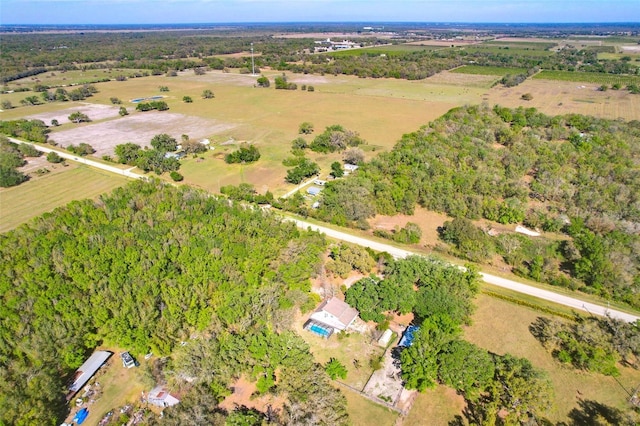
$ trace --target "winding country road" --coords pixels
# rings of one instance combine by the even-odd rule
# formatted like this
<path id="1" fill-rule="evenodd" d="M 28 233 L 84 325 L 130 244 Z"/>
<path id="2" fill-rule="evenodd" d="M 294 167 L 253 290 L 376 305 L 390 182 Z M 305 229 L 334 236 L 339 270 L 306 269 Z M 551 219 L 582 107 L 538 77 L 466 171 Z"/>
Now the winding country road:
<path id="1" fill-rule="evenodd" d="M 607 314 L 612 317 L 621 319 L 628 322 L 634 322 L 640 318 L 639 316 L 634 315 L 553 292 L 524 284 L 512 280 L 481 272 L 482 280 L 490 284 L 505 288 L 524 294 L 570 307 L 577 310 L 603 316 Z M 410 255 L 419 254 L 413 252 L 346 233 L 292 218 L 285 218 L 285 220 L 292 221 L 299 227 L 323 233 L 332 238 L 345 241 L 378 251 L 387 252 L 396 258 L 404 258 Z M 45 153 L 56 152 L 60 157 L 103 170 L 136 179 L 144 178 L 146 176 L 132 172 L 133 167 L 128 169 L 122 169 L 61 151 L 43 146 L 32 144 L 38 150 Z M 29 143 L 13 138 L 8 139 L 19 144 Z"/>

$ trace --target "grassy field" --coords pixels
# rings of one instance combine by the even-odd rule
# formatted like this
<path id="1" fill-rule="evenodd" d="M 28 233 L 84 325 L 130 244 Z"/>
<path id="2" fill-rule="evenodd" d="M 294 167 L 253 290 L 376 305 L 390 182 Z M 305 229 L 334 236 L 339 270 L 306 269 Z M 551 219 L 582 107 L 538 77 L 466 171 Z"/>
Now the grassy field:
<path id="1" fill-rule="evenodd" d="M 464 399 L 456 393 L 453 389 L 443 386 L 437 386 L 433 389 L 429 389 L 422 393 L 418 393 L 414 402 L 411 410 L 404 421 L 404 425 L 419 426 L 449 426 L 456 416 L 460 416 L 465 406 Z"/>
<path id="2" fill-rule="evenodd" d="M 398 417 L 398 413 L 371 401 L 350 390 L 339 387 L 345 396 L 347 401 L 347 405 L 351 424 L 355 426 L 368 426 L 372 425 L 383 426 L 394 426 Z M 413 423 L 405 423 L 410 426 Z"/>
<path id="3" fill-rule="evenodd" d="M 128 180 L 123 177 L 84 166 L 75 166 L 71 165 L 64 171 L 43 176 L 15 187 L 0 189 L 0 232 L 5 232 L 16 227 L 32 218 L 66 204 L 73 200 L 91 198 L 125 184 Z"/>
<path id="4" fill-rule="evenodd" d="M 327 52 L 326 54 L 337 57 L 346 56 L 375 55 L 399 56 L 408 53 L 423 51 L 437 50 L 443 48 L 439 46 L 408 44 L 401 44 L 399 45 L 393 45 L 369 47 L 360 49 L 348 49 L 335 52 Z"/>
<path id="5" fill-rule="evenodd" d="M 468 74 L 487 75 L 500 76 L 504 76 L 508 74 L 522 74 L 527 72 L 527 70 L 523 68 L 515 68 L 503 67 L 489 66 L 469 65 L 465 65 L 450 71 L 454 73 Z"/>
<path id="6" fill-rule="evenodd" d="M 611 85 L 616 83 L 621 84 L 623 88 L 630 84 L 640 84 L 640 76 L 623 75 L 583 72 L 559 71 L 544 70 L 532 77 L 535 79 L 560 81 L 581 82 L 599 84 L 606 84 Z"/>
<path id="7" fill-rule="evenodd" d="M 530 56 L 534 57 L 549 56 L 556 54 L 551 51 L 522 47 L 517 44 L 513 47 L 509 45 L 501 46 L 503 45 L 495 45 L 483 44 L 481 45 L 476 45 L 465 47 L 465 50 L 473 52 L 477 52 L 509 55 Z"/>
<path id="8" fill-rule="evenodd" d="M 517 49 L 538 50 L 547 50 L 556 46 L 557 44 L 553 42 L 548 42 L 530 41 L 527 39 L 522 39 L 522 41 L 517 41 L 511 40 L 507 41 L 497 40 L 486 41 L 481 45 L 493 46 L 508 47 L 509 49 L 513 48 Z"/>
<path id="9" fill-rule="evenodd" d="M 79 70 L 61 71 L 49 71 L 38 75 L 27 77 L 7 83 L 8 90 L 13 90 L 26 87 L 31 88 L 37 84 L 53 87 L 54 86 L 66 86 L 97 82 L 106 79 L 114 79 L 120 75 L 127 77 L 131 76 L 140 70 L 128 69 L 121 69 L 114 68 L 110 69 L 92 69 L 84 71 Z M 24 92 L 26 96 L 34 93 Z M 140 72 L 150 72 L 147 70 Z"/>
<path id="10" fill-rule="evenodd" d="M 628 390 L 633 390 L 640 382 L 640 371 L 621 366 L 621 376 L 617 378 L 609 377 L 598 374 L 579 371 L 556 362 L 551 356 L 530 333 L 528 327 L 541 314 L 537 311 L 480 294 L 476 301 L 478 308 L 473 317 L 473 325 L 465 329 L 465 338 L 481 347 L 498 354 L 510 353 L 520 357 L 526 357 L 537 367 L 546 371 L 552 381 L 555 392 L 554 405 L 546 415 L 553 421 L 567 421 L 569 412 L 578 408 L 578 399 L 593 400 L 609 406 L 621 409 L 627 409 Z"/>
<path id="11" fill-rule="evenodd" d="M 608 90 L 604 92 L 597 90 L 601 84 L 593 83 L 538 79 L 536 74 L 533 79 L 528 79 L 517 87 L 508 88 L 498 85 L 491 89 L 483 99 L 491 105 L 497 104 L 511 108 L 524 107 L 534 107 L 546 114 L 553 115 L 561 115 L 573 113 L 589 115 L 603 118 L 614 119 L 636 120 L 640 119 L 640 96 L 631 94 L 626 90 Z M 530 93 L 534 98 L 528 101 L 522 100 L 521 96 L 526 93 Z"/>

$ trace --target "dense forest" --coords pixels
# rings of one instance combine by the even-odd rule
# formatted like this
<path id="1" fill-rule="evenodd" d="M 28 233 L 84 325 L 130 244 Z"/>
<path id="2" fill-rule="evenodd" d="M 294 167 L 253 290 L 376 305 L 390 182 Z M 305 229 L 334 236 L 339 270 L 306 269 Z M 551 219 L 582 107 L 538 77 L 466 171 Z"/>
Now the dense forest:
<path id="1" fill-rule="evenodd" d="M 533 108 L 512 110 L 500 107 L 472 106 L 455 109 L 418 131 L 404 136 L 391 152 L 381 154 L 361 167 L 355 175 L 328 183 L 321 196 L 320 208 L 307 213 L 337 224 L 368 228 L 367 218 L 375 214 L 412 214 L 417 205 L 458 218 L 446 224 L 442 232 L 443 239 L 453 245 L 457 254 L 470 260 L 485 262 L 498 254 L 519 274 L 538 280 L 586 291 L 625 302 L 635 307 L 640 306 L 640 176 L 637 171 L 640 160 L 640 123 L 633 121 L 628 123 L 577 115 L 551 117 L 540 113 Z M 522 223 L 540 230 L 564 234 L 563 238 L 547 239 L 508 234 L 491 237 L 468 221 L 482 218 L 505 224 Z"/>
<path id="2" fill-rule="evenodd" d="M 177 188 L 156 183 L 134 182 L 94 201 L 77 201 L 0 236 L 1 269 L 0 278 L 1 310 L 0 339 L 0 424 L 58 424 L 66 410 L 64 395 L 65 381 L 97 345 L 106 344 L 127 348 L 134 353 L 169 354 L 180 341 L 189 341 L 181 360 L 196 356 L 192 351 L 214 351 L 226 354 L 223 365 L 229 375 L 198 375 L 198 383 L 223 395 L 232 377 L 245 373 L 269 383 L 264 392 L 274 387 L 275 371 L 279 371 L 278 390 L 288 395 L 289 404 L 282 415 L 324 419 L 318 424 L 340 424 L 345 421 L 344 400 L 318 369 L 300 338 L 287 332 L 295 309 L 314 307 L 315 300 L 309 298 L 310 278 L 319 266 L 326 243 L 321 235 L 302 231 L 260 211 L 231 204 L 187 187 Z M 190 363 L 180 362 L 176 368 L 193 366 L 197 358 Z M 321 397 L 306 397 L 317 392 Z"/>

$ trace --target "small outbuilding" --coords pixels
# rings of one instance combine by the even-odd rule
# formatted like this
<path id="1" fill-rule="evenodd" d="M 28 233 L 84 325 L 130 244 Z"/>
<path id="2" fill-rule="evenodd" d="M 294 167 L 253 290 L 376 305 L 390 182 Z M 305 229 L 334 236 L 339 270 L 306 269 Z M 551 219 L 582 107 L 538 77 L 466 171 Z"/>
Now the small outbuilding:
<path id="1" fill-rule="evenodd" d="M 322 191 L 322 189 L 318 187 L 311 187 L 307 189 L 307 192 L 309 195 L 316 196 Z"/>
<path id="2" fill-rule="evenodd" d="M 69 392 L 67 395 L 67 401 L 71 400 L 76 393 L 81 389 L 109 358 L 112 354 L 112 352 L 106 351 L 96 351 L 80 366 L 76 372 L 72 383 L 69 387 Z"/>
<path id="3" fill-rule="evenodd" d="M 348 172 L 352 172 L 356 171 L 359 167 L 358 165 L 349 164 L 345 164 L 344 166 L 344 170 Z"/>
<path id="4" fill-rule="evenodd" d="M 150 404 L 160 407 L 169 407 L 177 404 L 181 401 L 179 399 L 172 395 L 170 393 L 165 387 L 161 386 L 157 386 L 149 392 L 147 400 Z"/>

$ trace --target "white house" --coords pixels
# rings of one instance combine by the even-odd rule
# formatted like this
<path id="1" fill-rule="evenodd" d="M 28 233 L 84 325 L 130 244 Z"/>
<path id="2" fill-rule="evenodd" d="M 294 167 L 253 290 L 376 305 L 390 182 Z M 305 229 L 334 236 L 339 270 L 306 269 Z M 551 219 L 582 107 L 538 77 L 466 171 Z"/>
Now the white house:
<path id="1" fill-rule="evenodd" d="M 360 167 L 357 165 L 349 164 L 345 164 L 344 166 L 344 170 L 350 172 L 352 172 L 358 169 Z"/>
<path id="2" fill-rule="evenodd" d="M 339 299 L 332 297 L 332 298 L 325 300 L 310 317 L 311 320 L 318 322 L 337 330 L 342 331 L 346 329 L 355 321 L 358 316 L 358 311 Z"/>
<path id="3" fill-rule="evenodd" d="M 157 386 L 149 392 L 147 399 L 148 403 L 155 405 L 159 407 L 169 407 L 177 404 L 181 401 L 170 394 L 171 393 L 162 386 Z"/>

